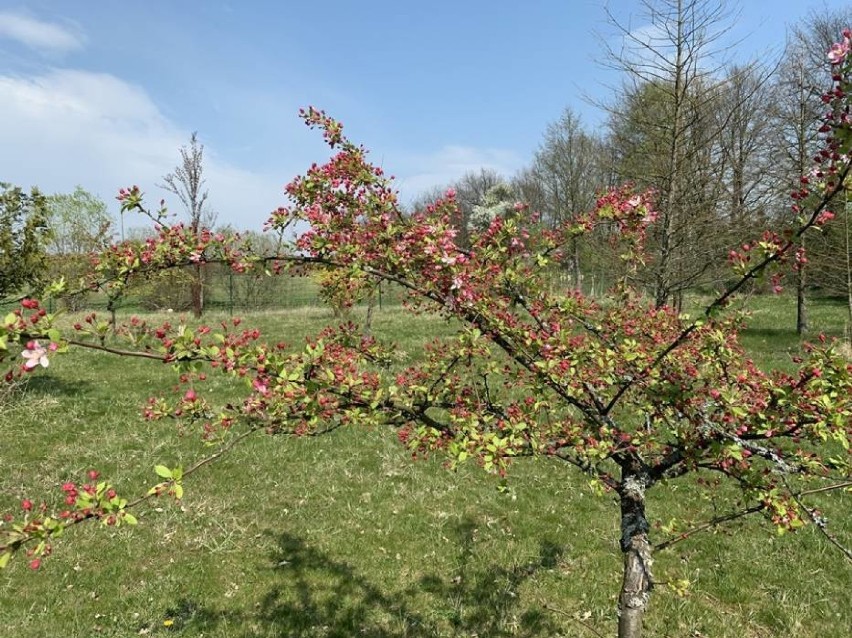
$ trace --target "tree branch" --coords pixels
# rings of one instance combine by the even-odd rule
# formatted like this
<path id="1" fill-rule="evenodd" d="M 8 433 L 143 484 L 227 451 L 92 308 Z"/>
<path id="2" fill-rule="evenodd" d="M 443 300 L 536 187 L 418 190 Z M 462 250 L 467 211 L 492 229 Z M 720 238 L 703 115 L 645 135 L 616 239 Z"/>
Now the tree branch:
<path id="1" fill-rule="evenodd" d="M 690 537 L 695 534 L 750 515 L 759 512 L 763 511 L 766 507 L 763 502 L 740 511 L 718 516 L 712 519 L 653 546 L 652 549 L 655 551 L 666 549 Z M 804 496 L 852 487 L 852 480 L 819 488 L 802 491 L 793 495 L 794 499 L 798 499 Z M 849 551 L 841 547 L 842 551 L 846 552 Z M 824 534 L 826 530 L 821 530 Z"/>

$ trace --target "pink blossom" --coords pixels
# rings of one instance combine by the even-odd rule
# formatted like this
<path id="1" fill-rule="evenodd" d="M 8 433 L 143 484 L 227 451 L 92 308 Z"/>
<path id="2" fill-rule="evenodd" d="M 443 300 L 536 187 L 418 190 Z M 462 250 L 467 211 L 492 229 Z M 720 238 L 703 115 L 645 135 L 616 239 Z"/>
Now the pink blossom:
<path id="1" fill-rule="evenodd" d="M 259 394 L 264 395 L 268 395 L 268 387 L 265 382 L 260 379 L 256 378 L 253 382 L 253 387 Z"/>
<path id="2" fill-rule="evenodd" d="M 50 364 L 47 355 L 47 350 L 34 340 L 29 342 L 26 348 L 20 355 L 27 360 L 24 365 L 26 369 L 30 370 L 39 365 L 46 368 Z"/>
<path id="3" fill-rule="evenodd" d="M 822 226 L 834 219 L 835 215 L 832 211 L 824 211 L 818 215 L 815 221 L 815 226 Z"/>
<path id="4" fill-rule="evenodd" d="M 840 42 L 832 45 L 828 53 L 828 59 L 831 64 L 836 65 L 840 64 L 844 61 L 850 50 L 850 38 L 846 37 Z"/>

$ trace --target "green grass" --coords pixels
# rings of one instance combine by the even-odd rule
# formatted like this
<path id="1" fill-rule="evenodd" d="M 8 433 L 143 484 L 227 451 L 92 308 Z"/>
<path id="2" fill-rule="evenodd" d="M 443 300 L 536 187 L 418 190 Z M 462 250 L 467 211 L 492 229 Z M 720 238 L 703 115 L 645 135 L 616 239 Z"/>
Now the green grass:
<path id="1" fill-rule="evenodd" d="M 471 464 L 449 473 L 439 457 L 412 463 L 391 431 L 352 428 L 317 438 L 293 439 L 257 437 L 188 482 L 183 505 L 163 500 L 141 508 L 139 527 L 114 530 L 90 525 L 72 530 L 38 572 L 30 572 L 22 559 L 0 574 L 0 636 L 286 636 L 434 637 L 439 636 L 588 636 L 613 634 L 621 561 L 617 546 L 617 506 L 611 498 L 595 496 L 579 474 L 545 459 L 516 463 L 510 476 L 511 494 L 499 493 L 496 481 Z M 136 494 L 154 481 L 154 463 L 188 464 L 205 452 L 194 435 L 178 436 L 172 424 L 144 422 L 139 415 L 144 399 L 175 384 L 174 372 L 155 363 L 77 351 L 55 359 L 46 374 L 33 378 L 23 394 L 0 412 L 0 512 L 14 509 L 23 496 L 55 492 L 64 479 L 79 479 L 88 467 L 98 467 L 124 494 Z M 813 530 L 778 537 L 757 518 L 688 540 L 657 556 L 656 575 L 660 580 L 690 579 L 691 589 L 681 598 L 661 585 L 652 599 L 647 635 L 757 637 L 782 636 L 845 637 L 852 633 L 848 594 L 852 576 L 848 563 Z M 760 362 L 784 366 L 798 347 L 785 298 L 755 299 L 754 327 L 743 339 Z M 724 507 L 722 493 L 709 501 L 687 480 L 654 491 L 648 513 L 663 523 L 678 515 L 698 519 Z M 385 309 L 376 315 L 374 333 L 397 339 L 407 356 L 418 357 L 429 334 L 450 329 L 436 320 Z M 332 319 L 325 310 L 299 310 L 253 315 L 250 320 L 266 332 L 298 345 L 304 335 Z M 820 502 L 841 540 L 852 545 L 849 495 L 835 494 Z M 840 334 L 843 306 L 826 303 L 813 307 L 816 327 Z M 233 391 L 220 381 L 222 394 Z"/>

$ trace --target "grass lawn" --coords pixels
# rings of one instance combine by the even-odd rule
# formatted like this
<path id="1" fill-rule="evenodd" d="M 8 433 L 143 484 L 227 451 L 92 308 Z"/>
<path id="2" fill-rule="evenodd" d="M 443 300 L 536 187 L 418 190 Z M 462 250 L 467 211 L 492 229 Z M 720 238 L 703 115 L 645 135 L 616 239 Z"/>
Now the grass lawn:
<path id="1" fill-rule="evenodd" d="M 20 558 L 0 574 L 0 637 L 95 636 L 277 637 L 612 636 L 622 560 L 617 546 L 618 507 L 612 498 L 596 496 L 579 474 L 548 460 L 517 462 L 510 476 L 510 493 L 499 492 L 496 480 L 471 464 L 449 473 L 439 457 L 412 463 L 392 432 L 352 428 L 318 438 L 288 439 L 259 436 L 244 443 L 225 459 L 188 480 L 182 505 L 163 499 L 140 508 L 138 527 L 113 529 L 86 524 L 69 532 L 38 572 L 31 572 Z M 31 379 L 24 393 L 0 412 L 0 511 L 14 511 L 23 496 L 52 493 L 66 480 L 80 480 L 87 468 L 96 467 L 125 495 L 138 494 L 154 481 L 153 464 L 188 465 L 206 452 L 194 435 L 178 436 L 172 423 L 146 423 L 139 414 L 146 398 L 175 384 L 174 371 L 151 362 L 78 351 L 56 358 L 47 372 Z M 657 555 L 656 576 L 660 581 L 691 581 L 683 596 L 660 584 L 647 617 L 647 635 L 679 637 L 852 636 L 852 568 L 814 529 L 779 537 L 758 518 L 697 536 Z M 745 344 L 764 365 L 786 366 L 799 347 L 790 298 L 758 298 Z M 724 511 L 723 494 L 703 498 L 687 479 L 654 490 L 649 501 L 649 517 L 664 523 L 677 516 L 698 521 Z M 386 307 L 375 316 L 374 334 L 396 338 L 407 357 L 417 357 L 429 335 L 451 328 L 428 316 L 412 317 Z M 296 344 L 332 317 L 321 308 L 254 314 L 247 320 L 271 336 Z M 819 502 L 841 542 L 852 544 L 851 494 L 833 494 Z M 841 334 L 844 306 L 823 301 L 812 308 L 814 329 Z M 222 379 L 219 389 L 224 395 L 234 390 Z"/>

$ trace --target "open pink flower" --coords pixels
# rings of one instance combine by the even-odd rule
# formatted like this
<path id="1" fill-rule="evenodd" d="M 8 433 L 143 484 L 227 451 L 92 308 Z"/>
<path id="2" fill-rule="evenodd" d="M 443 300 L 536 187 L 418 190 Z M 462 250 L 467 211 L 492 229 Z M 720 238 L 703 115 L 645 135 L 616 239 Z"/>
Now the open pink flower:
<path id="1" fill-rule="evenodd" d="M 269 392 L 268 387 L 265 381 L 258 378 L 255 378 L 252 384 L 255 391 L 262 395 L 267 395 Z"/>
<path id="2" fill-rule="evenodd" d="M 831 64 L 835 65 L 840 64 L 843 62 L 850 50 L 850 40 L 848 37 L 844 37 L 844 39 L 840 42 L 832 45 L 828 53 L 828 59 Z"/>
<path id="3" fill-rule="evenodd" d="M 34 340 L 29 342 L 26 348 L 20 355 L 27 360 L 24 365 L 26 369 L 30 370 L 39 365 L 46 368 L 50 364 L 47 355 L 47 349 Z"/>

